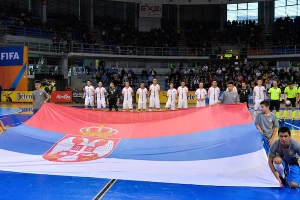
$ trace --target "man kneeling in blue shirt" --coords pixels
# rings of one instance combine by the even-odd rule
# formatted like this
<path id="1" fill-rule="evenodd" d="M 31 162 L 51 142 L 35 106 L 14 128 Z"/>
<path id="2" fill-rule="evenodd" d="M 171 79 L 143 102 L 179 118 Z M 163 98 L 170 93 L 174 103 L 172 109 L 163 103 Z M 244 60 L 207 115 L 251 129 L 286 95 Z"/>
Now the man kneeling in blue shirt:
<path id="1" fill-rule="evenodd" d="M 297 141 L 291 138 L 291 132 L 289 128 L 285 127 L 280 127 L 278 131 L 278 135 L 279 139 L 275 140 L 273 144 L 271 145 L 269 153 L 268 163 L 271 170 L 276 178 L 279 182 L 282 187 L 286 180 L 288 182 L 291 188 L 298 188 L 300 183 L 300 167 L 298 161 L 298 156 L 300 156 L 300 143 Z"/>

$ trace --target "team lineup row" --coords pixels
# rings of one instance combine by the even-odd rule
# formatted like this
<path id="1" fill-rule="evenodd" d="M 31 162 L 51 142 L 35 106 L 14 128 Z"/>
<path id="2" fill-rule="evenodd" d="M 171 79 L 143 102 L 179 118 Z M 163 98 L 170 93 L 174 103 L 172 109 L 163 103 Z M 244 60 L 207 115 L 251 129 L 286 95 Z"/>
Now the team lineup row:
<path id="1" fill-rule="evenodd" d="M 221 91 L 217 86 L 217 82 L 213 81 L 211 87 L 207 90 L 203 88 L 203 83 L 199 83 L 199 88 L 196 90 L 194 95 L 197 101 L 196 107 L 202 107 L 206 106 L 205 98 L 209 98 L 209 105 L 228 104 L 244 103 L 248 105 L 248 99 L 250 95 L 250 90 L 247 88 L 245 83 L 242 84 L 242 88 L 237 91 L 236 87 L 234 87 L 233 83 L 228 83 L 226 91 L 220 96 Z M 96 89 L 92 86 L 90 81 L 87 81 L 87 86 L 85 86 L 84 91 L 83 98 L 85 98 L 85 107 L 91 106 L 93 109 L 95 100 L 98 109 L 105 109 L 107 103 L 109 107 L 110 112 L 114 106 L 117 111 L 120 100 L 118 90 L 115 88 L 114 83 L 111 83 L 109 89 L 107 90 L 103 87 L 100 81 Z M 140 85 L 140 87 L 136 92 L 138 99 L 137 106 L 139 111 L 146 110 L 146 103 L 149 98 L 149 112 L 153 109 L 160 110 L 160 101 L 159 97 L 160 87 L 155 78 L 153 84 L 149 87 L 149 91 L 145 87 L 143 81 Z M 176 90 L 173 83 L 170 83 L 170 88 L 167 92 L 168 99 L 165 107 L 172 110 L 176 110 L 176 102 L 178 102 L 177 109 L 188 108 L 188 89 L 185 85 L 185 82 L 182 82 L 180 88 L 179 86 Z M 125 86 L 122 90 L 123 102 L 123 110 L 133 110 L 133 102 L 134 90 L 130 87 L 128 82 L 126 82 Z M 265 99 L 266 99 L 265 89 L 260 80 L 254 90 L 253 97 L 255 105 L 255 110 L 259 110 L 259 103 Z"/>

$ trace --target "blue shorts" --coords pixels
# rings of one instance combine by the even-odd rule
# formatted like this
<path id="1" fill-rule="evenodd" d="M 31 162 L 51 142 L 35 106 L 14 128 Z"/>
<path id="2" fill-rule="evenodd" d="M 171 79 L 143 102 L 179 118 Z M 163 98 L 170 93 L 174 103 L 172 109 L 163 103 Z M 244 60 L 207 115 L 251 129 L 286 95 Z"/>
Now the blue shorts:
<path id="1" fill-rule="evenodd" d="M 264 136 L 265 135 L 261 134 L 263 143 L 263 146 L 267 154 L 268 154 L 270 150 L 270 146 L 268 145 L 269 141 L 269 139 Z"/>
<path id="2" fill-rule="evenodd" d="M 286 164 L 283 160 L 283 164 L 285 171 L 286 169 L 287 177 L 287 181 L 288 183 L 293 182 L 297 183 L 299 187 L 300 183 L 300 167 L 297 165 L 292 165 Z"/>

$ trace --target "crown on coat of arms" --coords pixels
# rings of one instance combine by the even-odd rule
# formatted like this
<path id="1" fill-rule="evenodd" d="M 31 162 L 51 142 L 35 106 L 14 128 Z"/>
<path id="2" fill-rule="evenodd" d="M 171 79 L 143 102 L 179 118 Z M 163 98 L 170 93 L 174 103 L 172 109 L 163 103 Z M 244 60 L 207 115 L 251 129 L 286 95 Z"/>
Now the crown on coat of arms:
<path id="1" fill-rule="evenodd" d="M 114 135 L 118 133 L 118 130 L 108 127 L 106 127 L 103 125 L 99 126 L 94 126 L 82 128 L 81 127 L 80 131 L 83 136 L 89 136 L 98 137 L 107 138 Z"/>

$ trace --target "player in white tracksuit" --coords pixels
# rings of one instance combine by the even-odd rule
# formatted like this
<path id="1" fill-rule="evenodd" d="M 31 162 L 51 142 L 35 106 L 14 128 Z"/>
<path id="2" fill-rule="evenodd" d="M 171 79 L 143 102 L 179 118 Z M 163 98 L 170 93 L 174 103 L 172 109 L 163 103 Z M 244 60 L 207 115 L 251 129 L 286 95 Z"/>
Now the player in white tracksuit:
<path id="1" fill-rule="evenodd" d="M 84 91 L 83 98 L 85 98 L 85 108 L 87 109 L 89 105 L 93 108 L 91 109 L 94 109 L 94 100 L 95 88 L 91 85 L 91 81 L 89 79 L 87 82 L 87 86 L 85 86 Z"/>
<path id="2" fill-rule="evenodd" d="M 123 99 L 123 111 L 126 111 L 128 108 L 132 113 L 133 109 L 133 105 L 132 103 L 133 97 L 132 99 L 133 93 L 134 93 L 132 88 L 129 86 L 129 82 L 127 82 L 126 81 L 125 86 L 122 91 Z"/>
<path id="3" fill-rule="evenodd" d="M 266 99 L 266 90 L 264 86 L 262 86 L 262 81 L 260 80 L 257 81 L 258 85 L 254 87 L 253 92 L 253 96 L 254 112 L 254 117 L 255 119 L 258 113 L 258 110 L 260 110 L 260 103 L 264 100 Z"/>
<path id="4" fill-rule="evenodd" d="M 213 80 L 212 85 L 209 89 L 208 91 L 209 105 L 211 105 L 215 104 L 218 100 L 220 94 L 220 90 L 217 86 L 217 82 L 215 80 L 214 82 Z"/>
<path id="5" fill-rule="evenodd" d="M 196 107 L 205 107 L 206 105 L 205 100 L 207 97 L 207 92 L 203 87 L 203 83 L 201 83 L 200 82 L 199 87 L 196 91 L 195 93 L 195 97 L 197 101 Z"/>
<path id="6" fill-rule="evenodd" d="M 188 94 L 188 89 L 185 85 L 185 82 L 183 81 L 182 80 L 181 84 L 180 88 L 179 86 L 177 90 L 178 96 L 178 109 L 184 108 L 188 108 L 187 96 Z"/>
<path id="7" fill-rule="evenodd" d="M 140 87 L 137 91 L 138 99 L 138 111 L 142 110 L 144 111 L 146 110 L 146 106 L 147 98 L 148 91 L 144 86 L 144 82 L 141 82 Z"/>
<path id="8" fill-rule="evenodd" d="M 99 81 L 98 86 L 95 91 L 96 96 L 97 108 L 98 109 L 99 109 L 103 108 L 105 111 L 106 107 L 106 102 L 105 97 L 107 94 L 107 93 L 106 89 L 102 86 L 102 82 L 100 82 Z"/>
<path id="9" fill-rule="evenodd" d="M 175 110 L 176 106 L 175 107 L 177 93 L 176 89 L 174 87 L 173 83 L 170 83 L 170 88 L 167 93 L 168 100 L 165 107 L 172 110 Z"/>
<path id="10" fill-rule="evenodd" d="M 152 111 L 153 108 L 155 108 L 160 111 L 160 98 L 159 100 L 160 87 L 157 83 L 157 80 L 155 79 L 153 79 L 153 84 L 149 87 L 150 97 L 149 107 L 149 111 Z"/>

